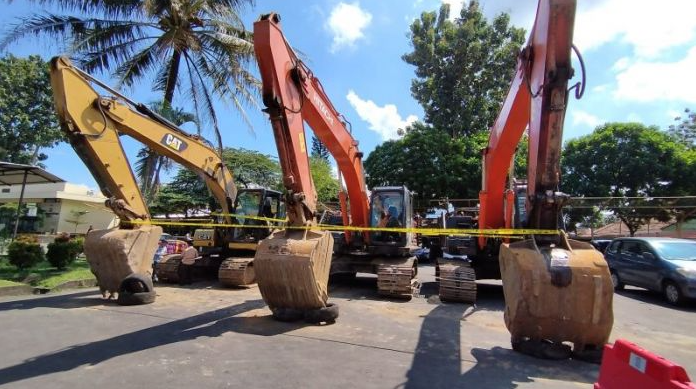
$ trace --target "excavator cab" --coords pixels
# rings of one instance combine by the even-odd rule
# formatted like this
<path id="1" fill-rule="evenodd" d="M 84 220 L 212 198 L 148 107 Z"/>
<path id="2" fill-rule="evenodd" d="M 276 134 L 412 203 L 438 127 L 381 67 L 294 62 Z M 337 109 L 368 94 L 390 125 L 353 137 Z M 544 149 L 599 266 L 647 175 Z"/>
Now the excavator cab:
<path id="1" fill-rule="evenodd" d="M 255 250 L 258 241 L 265 238 L 270 234 L 272 227 L 278 225 L 278 223 L 268 219 L 285 219 L 285 205 L 283 199 L 283 195 L 278 191 L 259 188 L 261 189 L 243 189 L 239 190 L 234 206 L 233 211 L 236 221 L 234 224 L 249 226 L 248 228 L 240 227 L 234 228 L 231 239 L 228 245 L 230 249 L 240 249 Z M 260 228 L 257 226 L 268 226 L 268 228 Z"/>
<path id="2" fill-rule="evenodd" d="M 412 193 L 404 186 L 394 187 L 380 187 L 372 189 L 370 205 L 370 227 L 384 229 L 384 231 L 371 231 L 369 235 L 370 239 L 370 245 L 382 253 L 387 254 L 388 248 L 403 248 L 409 246 L 413 237 L 411 232 L 405 232 L 390 230 L 391 229 L 408 228 L 412 227 Z"/>

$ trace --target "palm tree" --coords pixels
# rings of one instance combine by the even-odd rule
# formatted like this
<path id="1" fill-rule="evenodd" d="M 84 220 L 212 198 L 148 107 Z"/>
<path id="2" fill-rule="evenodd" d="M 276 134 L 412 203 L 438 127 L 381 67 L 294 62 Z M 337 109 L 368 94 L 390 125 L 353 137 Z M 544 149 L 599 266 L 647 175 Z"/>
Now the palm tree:
<path id="1" fill-rule="evenodd" d="M 159 190 L 161 185 L 160 174 L 163 171 L 170 171 L 173 166 L 173 161 L 166 157 L 158 154 L 148 147 L 143 147 L 138 152 L 135 164 L 135 169 L 142 193 L 148 203 L 152 200 Z M 197 123 L 195 115 L 180 108 L 172 108 L 167 104 L 163 102 L 150 103 L 150 108 L 174 124 L 178 126 L 191 122 Z"/>
<path id="2" fill-rule="evenodd" d="M 0 50 L 27 36 L 42 36 L 60 42 L 66 42 L 66 50 L 86 72 L 108 71 L 118 80 L 119 86 L 130 86 L 145 77 L 153 77 L 154 89 L 163 92 L 163 103 L 171 107 L 175 92 L 183 93 L 192 103 L 196 115 L 212 122 L 220 149 L 222 147 L 214 104 L 215 99 L 232 104 L 251 128 L 244 109 L 248 105 L 256 107 L 259 82 L 248 69 L 254 57 L 250 31 L 245 30 L 239 14 L 243 7 L 254 4 L 252 0 L 28 0 L 43 6 L 48 4 L 61 12 L 78 15 L 62 15 L 46 12 L 20 19 L 0 41 Z"/>

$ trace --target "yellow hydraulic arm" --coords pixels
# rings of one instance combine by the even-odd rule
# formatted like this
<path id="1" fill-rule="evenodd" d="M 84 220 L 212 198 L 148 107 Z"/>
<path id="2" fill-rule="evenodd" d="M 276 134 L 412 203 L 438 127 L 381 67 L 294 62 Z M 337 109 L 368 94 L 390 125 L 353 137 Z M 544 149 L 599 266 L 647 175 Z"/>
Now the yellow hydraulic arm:
<path id="1" fill-rule="evenodd" d="M 61 125 L 72 145 L 98 182 L 103 193 L 110 199 L 107 203 L 122 220 L 149 220 L 149 213 L 119 139 L 119 134 L 128 135 L 152 149 L 158 154 L 168 157 L 202 177 L 222 208 L 224 214 L 229 214 L 237 192 L 231 172 L 225 166 L 218 152 L 201 138 L 187 133 L 141 104 L 133 102 L 74 66 L 66 57 L 54 57 L 51 62 L 51 81 L 55 103 Z M 92 86 L 93 82 L 109 92 L 114 96 L 100 96 Z"/>

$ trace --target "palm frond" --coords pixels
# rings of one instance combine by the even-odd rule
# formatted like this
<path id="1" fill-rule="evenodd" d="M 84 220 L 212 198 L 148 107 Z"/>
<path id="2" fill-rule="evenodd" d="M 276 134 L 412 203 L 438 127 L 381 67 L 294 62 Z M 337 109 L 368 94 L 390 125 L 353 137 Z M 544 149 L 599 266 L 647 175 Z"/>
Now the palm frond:
<path id="1" fill-rule="evenodd" d="M 164 56 L 166 49 L 159 46 L 156 41 L 153 45 L 147 47 L 124 62 L 115 70 L 114 74 L 117 78 L 119 87 L 123 85 L 128 86 L 132 86 L 136 79 L 141 78 L 150 71 L 155 70 L 160 62 L 159 59 Z"/>
<path id="2" fill-rule="evenodd" d="M 185 59 L 193 65 L 190 68 L 197 84 L 199 85 L 202 93 L 199 93 L 199 97 L 203 99 L 202 104 L 207 116 L 209 117 L 212 122 L 214 132 L 219 150 L 220 155 L 222 155 L 223 146 L 222 145 L 222 140 L 217 117 L 214 107 L 211 93 L 205 83 L 205 80 L 196 64 L 186 52 L 183 54 Z"/>
<path id="3" fill-rule="evenodd" d="M 11 26 L 8 33 L 0 41 L 0 50 L 4 50 L 9 45 L 26 36 L 40 36 L 44 35 L 62 42 L 67 37 L 78 35 L 84 32 L 90 19 L 84 19 L 72 16 L 66 16 L 50 14 L 38 14 L 27 18 L 20 18 L 19 21 Z"/>
<path id="4" fill-rule="evenodd" d="M 65 12 L 76 12 L 88 15 L 100 14 L 112 17 L 124 17 L 137 15 L 140 13 L 142 0 L 52 0 L 29 0 L 30 2 L 44 6 L 54 6 L 58 9 Z"/>

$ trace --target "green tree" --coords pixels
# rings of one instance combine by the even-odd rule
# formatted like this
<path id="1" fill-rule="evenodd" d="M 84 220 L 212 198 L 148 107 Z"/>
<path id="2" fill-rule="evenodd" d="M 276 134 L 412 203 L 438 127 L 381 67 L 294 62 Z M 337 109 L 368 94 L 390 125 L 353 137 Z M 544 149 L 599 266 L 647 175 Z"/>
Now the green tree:
<path id="1" fill-rule="evenodd" d="M 222 208 L 209 191 L 203 179 L 188 169 L 180 168 L 170 183 L 164 184 L 160 190 L 149 203 L 151 213 L 167 215 L 177 213 L 189 215 L 196 211 L 213 210 Z M 223 161 L 233 174 L 235 184 L 239 187 L 261 187 L 278 190 L 282 189 L 280 169 L 278 162 L 268 155 L 244 149 L 226 148 L 223 152 Z"/>
<path id="2" fill-rule="evenodd" d="M 605 206 L 628 226 L 631 236 L 652 218 L 664 221 L 669 220 L 672 215 L 668 209 L 657 207 L 651 196 L 663 196 L 673 194 L 678 187 L 677 178 L 685 165 L 684 154 L 684 147 L 667 134 L 654 127 L 647 127 L 638 123 L 608 123 L 597 128 L 593 133 L 570 141 L 565 145 L 562 163 L 563 173 L 561 190 L 576 196 L 605 197 L 618 198 Z M 629 200 L 628 197 L 641 197 L 646 199 L 641 201 Z"/>
<path id="3" fill-rule="evenodd" d="M 454 198 L 466 197 L 471 198 L 477 197 L 481 181 L 481 166 L 480 151 L 487 138 L 487 134 L 481 133 L 467 137 L 452 139 L 447 132 L 417 122 L 408 128 L 403 138 L 388 141 L 378 146 L 368 157 L 364 163 L 367 175 L 367 183 L 369 187 L 405 184 L 411 191 L 416 191 L 415 198 L 422 200 L 427 200 L 445 197 Z"/>
<path id="4" fill-rule="evenodd" d="M 237 185 L 245 187 L 256 186 L 279 190 L 283 189 L 281 172 L 279 164 L 273 157 L 256 151 L 248 150 L 241 148 L 226 148 L 223 152 L 223 160 L 232 172 Z"/>
<path id="5" fill-rule="evenodd" d="M 258 89 L 258 81 L 247 68 L 254 58 L 250 32 L 245 30 L 238 12 L 252 0 L 131 0 L 123 1 L 101 0 L 28 0 L 43 6 L 54 6 L 58 11 L 68 14 L 39 13 L 18 20 L 0 42 L 0 50 L 27 36 L 43 36 L 55 42 L 65 42 L 65 50 L 75 57 L 76 62 L 87 72 L 109 71 L 118 79 L 119 85 L 130 86 L 147 76 L 154 76 L 154 89 L 162 92 L 165 104 L 172 106 L 175 90 L 183 92 L 192 103 L 198 116 L 210 119 L 219 141 L 218 121 L 213 102 L 219 100 L 233 104 L 249 124 L 243 109 L 245 105 L 256 105 L 255 99 Z"/>
<path id="6" fill-rule="evenodd" d="M 327 160 L 320 157 L 312 157 L 310 161 L 310 165 L 313 182 L 318 196 L 318 200 L 322 202 L 335 201 L 337 200 L 340 187 L 338 180 L 333 177 L 330 164 Z"/>
<path id="7" fill-rule="evenodd" d="M 691 111 L 688 107 L 684 111 L 684 116 L 676 117 L 675 120 L 677 123 L 670 125 L 668 129 L 668 133 L 690 148 L 696 148 L 696 112 Z"/>
<path id="8" fill-rule="evenodd" d="M 449 5 L 443 4 L 438 12 L 425 12 L 410 26 L 410 35 L 413 51 L 401 57 L 404 61 L 416 67 L 416 78 L 412 82 L 411 91 L 414 97 L 422 106 L 425 112 L 424 122 L 455 137 L 486 132 L 495 120 L 514 73 L 517 56 L 524 41 L 524 30 L 510 25 L 509 15 L 503 13 L 497 16 L 489 23 L 483 14 L 477 1 L 472 0 L 462 10 L 460 16 L 453 21 L 449 19 Z"/>
<path id="9" fill-rule="evenodd" d="M 46 159 L 47 155 L 40 152 L 40 149 L 53 147 L 63 139 L 62 133 L 58 124 L 53 103 L 48 69 L 48 65 L 38 56 L 30 56 L 26 58 L 19 58 L 9 55 L 0 59 L 0 160 L 18 163 L 35 164 Z"/>
<path id="10" fill-rule="evenodd" d="M 171 170 L 173 166 L 173 161 L 166 157 L 158 154 L 153 150 L 148 147 L 143 147 L 138 152 L 135 167 L 136 175 L 140 185 L 141 192 L 147 201 L 151 200 L 160 188 L 160 173 L 163 171 L 167 172 Z M 196 122 L 196 118 L 192 113 L 186 112 L 181 108 L 173 108 L 169 105 L 163 102 L 149 104 L 151 109 L 175 125 L 180 126 L 189 122 Z"/>
<path id="11" fill-rule="evenodd" d="M 163 185 L 160 191 L 158 191 L 149 205 L 151 214 L 156 215 L 163 215 L 168 218 L 171 214 L 182 214 L 188 217 L 195 212 L 207 210 L 209 206 L 213 209 L 219 208 L 210 195 L 203 181 L 196 174 L 182 168 L 177 174 L 172 183 Z"/>
<path id="12" fill-rule="evenodd" d="M 312 139 L 311 156 L 321 158 L 327 161 L 329 160 L 330 153 L 327 147 L 315 136 L 313 136 Z"/>

